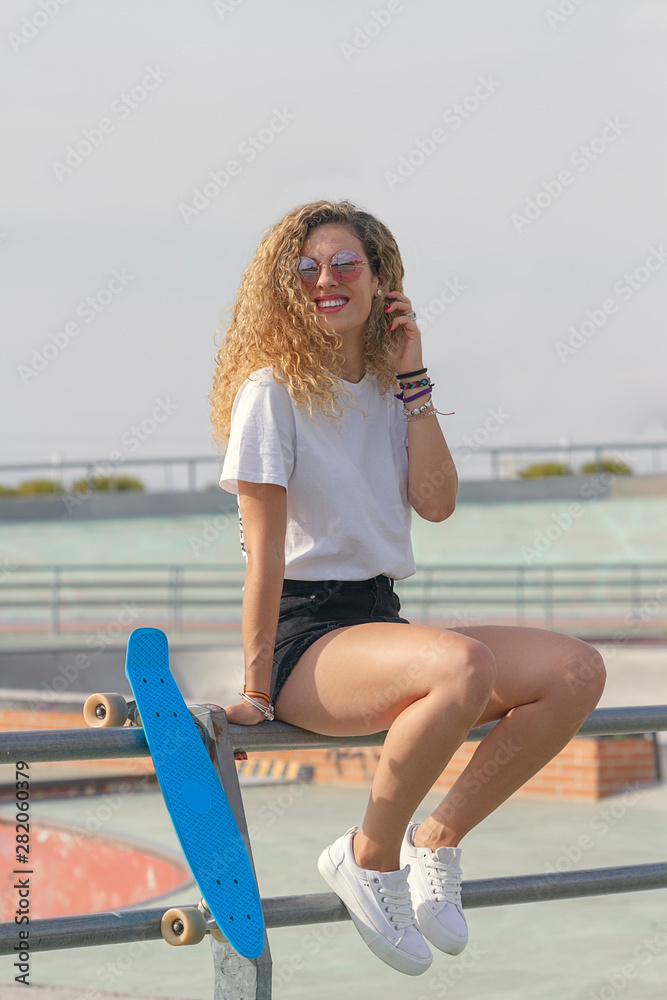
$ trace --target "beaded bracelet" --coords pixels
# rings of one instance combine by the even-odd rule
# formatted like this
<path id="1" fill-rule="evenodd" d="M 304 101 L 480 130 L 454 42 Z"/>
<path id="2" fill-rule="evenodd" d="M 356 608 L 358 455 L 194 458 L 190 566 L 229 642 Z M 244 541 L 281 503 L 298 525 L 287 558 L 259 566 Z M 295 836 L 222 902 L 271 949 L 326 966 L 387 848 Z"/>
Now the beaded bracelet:
<path id="1" fill-rule="evenodd" d="M 403 408 L 403 412 L 406 417 L 422 413 L 423 412 L 433 406 L 432 400 L 430 400 L 418 408 L 408 410 L 410 409 Z"/>
<path id="2" fill-rule="evenodd" d="M 408 422 L 427 417 L 436 415 L 440 412 L 433 408 L 422 413 L 414 414 L 406 417 L 406 421 Z"/>

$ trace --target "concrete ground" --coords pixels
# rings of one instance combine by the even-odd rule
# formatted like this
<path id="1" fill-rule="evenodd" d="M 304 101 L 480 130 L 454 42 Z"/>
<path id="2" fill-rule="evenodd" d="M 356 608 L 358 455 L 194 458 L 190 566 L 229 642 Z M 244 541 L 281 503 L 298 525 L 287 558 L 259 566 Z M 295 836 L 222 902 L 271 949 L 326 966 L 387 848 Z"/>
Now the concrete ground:
<path id="1" fill-rule="evenodd" d="M 372 956 L 350 922 L 276 929 L 269 932 L 274 965 L 274 997 L 307 1000 L 370 1000 L 422 1000 L 427 997 L 455 996 L 460 1000 L 610 1000 L 618 994 L 643 1000 L 664 999 L 667 976 L 667 889 L 634 893 L 469 910 L 470 944 L 457 959 L 437 952 L 429 972 L 415 979 L 397 973 Z M 463 842 L 464 879 L 470 879 L 667 861 L 667 785 L 635 790 L 595 803 L 561 802 L 513 798 L 472 831 Z M 328 891 L 315 866 L 321 849 L 362 818 L 368 790 L 310 785 L 279 789 L 253 788 L 243 791 L 262 897 Z M 33 954 L 31 968 L 33 988 L 45 986 L 62 989 L 52 1000 L 105 1000 L 108 994 L 210 1000 L 214 975 L 207 941 L 188 949 L 174 949 L 157 940 L 133 947 L 129 944 Z M 174 848 L 178 846 L 159 792 L 128 794 L 104 825 L 104 832 L 129 834 L 141 840 Z M 94 798 L 34 802 L 35 819 L 83 824 L 98 804 Z M 195 887 L 163 902 L 164 906 L 197 902 Z M 0 981 L 12 984 L 12 958 L 0 958 Z M 423 819 L 438 801 L 428 795 L 415 815 Z"/>

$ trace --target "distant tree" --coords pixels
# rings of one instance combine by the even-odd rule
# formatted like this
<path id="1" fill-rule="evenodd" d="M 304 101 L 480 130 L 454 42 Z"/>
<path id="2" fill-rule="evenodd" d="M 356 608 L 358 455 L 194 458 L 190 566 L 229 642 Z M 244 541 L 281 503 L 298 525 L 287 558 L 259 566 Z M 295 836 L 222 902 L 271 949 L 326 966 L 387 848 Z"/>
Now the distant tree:
<path id="1" fill-rule="evenodd" d="M 632 468 L 622 461 L 614 459 L 601 459 L 603 460 L 591 461 L 583 464 L 580 471 L 582 475 L 588 475 L 598 473 L 608 473 L 614 475 L 631 475 L 633 472 Z"/>
<path id="2" fill-rule="evenodd" d="M 20 483 L 17 489 L 18 494 L 23 495 L 45 494 L 52 493 L 62 493 L 62 487 L 60 483 L 55 483 L 49 479 L 37 479 L 35 480 L 28 480 Z"/>
<path id="3" fill-rule="evenodd" d="M 81 479 L 75 482 L 72 487 L 72 492 L 87 492 L 88 490 L 103 491 L 144 491 L 144 484 L 138 479 L 133 477 L 120 475 L 121 476 L 95 476 Z"/>
<path id="4" fill-rule="evenodd" d="M 572 469 L 566 464 L 554 462 L 547 462 L 543 463 L 537 463 L 517 472 L 517 475 L 522 478 L 542 478 L 550 476 L 566 476 L 573 475 Z"/>

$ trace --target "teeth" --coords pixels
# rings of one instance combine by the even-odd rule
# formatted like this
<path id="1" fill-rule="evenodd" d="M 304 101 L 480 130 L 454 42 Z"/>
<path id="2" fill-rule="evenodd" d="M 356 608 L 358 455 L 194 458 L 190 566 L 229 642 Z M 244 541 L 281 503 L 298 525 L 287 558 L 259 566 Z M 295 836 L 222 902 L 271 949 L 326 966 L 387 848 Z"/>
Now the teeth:
<path id="1" fill-rule="evenodd" d="M 333 307 L 337 306 L 344 305 L 347 300 L 345 299 L 338 299 L 334 300 L 328 300 L 319 302 L 318 305 L 322 308 Z"/>

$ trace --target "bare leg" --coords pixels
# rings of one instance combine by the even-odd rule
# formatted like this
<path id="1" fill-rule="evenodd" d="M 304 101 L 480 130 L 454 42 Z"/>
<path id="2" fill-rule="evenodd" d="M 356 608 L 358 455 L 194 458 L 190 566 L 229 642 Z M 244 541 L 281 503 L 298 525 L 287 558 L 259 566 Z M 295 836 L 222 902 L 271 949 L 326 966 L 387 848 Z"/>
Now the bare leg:
<path id="1" fill-rule="evenodd" d="M 502 720 L 480 744 L 469 765 L 428 820 L 420 826 L 416 843 L 430 846 L 453 845 L 535 773 L 568 742 L 599 699 L 605 674 L 601 658 L 591 646 L 573 637 L 541 629 L 507 626 L 478 626 L 448 630 L 384 623 L 374 623 L 338 629 L 314 643 L 300 660 L 277 699 L 277 718 L 328 735 L 366 734 L 388 729 L 362 826 L 354 841 L 355 858 L 361 867 L 390 871 L 398 869 L 400 844 L 410 817 L 474 724 Z"/>
<path id="2" fill-rule="evenodd" d="M 447 631 L 416 626 L 374 623 L 348 627 L 331 633 L 314 643 L 299 661 L 276 701 L 276 717 L 311 730 L 333 735 L 374 733 L 389 730 L 373 780 L 369 803 L 361 828 L 354 838 L 355 859 L 361 867 L 383 871 L 398 870 L 400 845 L 410 818 L 489 700 L 495 675 L 493 657 L 482 643 Z"/>
<path id="3" fill-rule="evenodd" d="M 506 626 L 477 626 L 455 630 L 483 641 L 497 658 L 498 678 L 492 699 L 477 723 L 482 724 L 502 715 L 501 720 L 479 745 L 468 765 L 427 820 L 421 824 L 415 836 L 416 846 L 456 846 L 465 835 L 558 753 L 571 739 L 598 702 L 604 686 L 605 672 L 601 655 L 588 644 L 573 637 L 540 629 Z"/>

